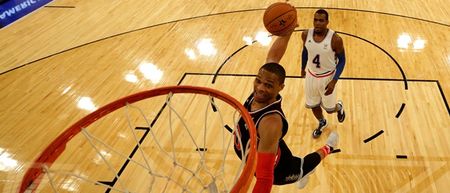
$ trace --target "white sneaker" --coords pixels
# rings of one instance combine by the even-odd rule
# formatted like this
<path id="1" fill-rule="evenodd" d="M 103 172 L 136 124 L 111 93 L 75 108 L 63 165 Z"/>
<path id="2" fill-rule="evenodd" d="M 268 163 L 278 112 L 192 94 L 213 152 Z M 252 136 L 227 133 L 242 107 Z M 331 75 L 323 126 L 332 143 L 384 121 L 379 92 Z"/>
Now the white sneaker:
<path id="1" fill-rule="evenodd" d="M 314 172 L 312 170 L 311 172 L 304 176 L 300 179 L 297 182 L 297 188 L 299 189 L 303 189 L 307 184 L 308 183 L 310 174 Z"/>
<path id="2" fill-rule="evenodd" d="M 336 149 L 338 144 L 339 138 L 339 136 L 337 132 L 336 131 L 332 131 L 328 137 L 326 144 L 334 149 Z M 315 171 L 315 169 L 310 172 L 297 181 L 297 188 L 299 189 L 303 189 L 307 184 L 309 180 L 309 176 Z"/>
<path id="3" fill-rule="evenodd" d="M 334 149 L 336 149 L 338 144 L 339 138 L 339 136 L 337 132 L 336 131 L 332 131 L 328 137 L 326 144 L 327 145 L 333 148 Z"/>

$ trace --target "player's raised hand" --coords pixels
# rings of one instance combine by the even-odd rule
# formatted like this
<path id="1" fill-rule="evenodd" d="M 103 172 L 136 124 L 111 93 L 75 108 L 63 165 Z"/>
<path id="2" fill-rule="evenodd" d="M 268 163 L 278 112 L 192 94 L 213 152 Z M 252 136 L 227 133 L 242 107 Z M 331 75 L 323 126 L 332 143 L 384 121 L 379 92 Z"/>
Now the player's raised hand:
<path id="1" fill-rule="evenodd" d="M 298 24 L 297 18 L 295 21 L 295 25 L 291 25 L 287 30 L 284 30 L 286 31 L 276 36 L 289 36 L 295 31 L 295 27 L 296 29 L 299 25 Z"/>

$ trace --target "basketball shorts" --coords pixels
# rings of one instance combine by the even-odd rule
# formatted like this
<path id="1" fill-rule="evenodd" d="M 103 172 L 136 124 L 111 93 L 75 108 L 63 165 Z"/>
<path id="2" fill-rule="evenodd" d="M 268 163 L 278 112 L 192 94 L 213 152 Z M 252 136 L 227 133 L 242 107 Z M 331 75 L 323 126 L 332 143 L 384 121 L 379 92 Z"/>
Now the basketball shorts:
<path id="1" fill-rule="evenodd" d="M 325 96 L 326 89 L 325 89 L 327 85 L 332 79 L 334 75 L 334 72 L 328 75 L 323 77 L 319 76 L 314 76 L 308 69 L 306 74 L 305 81 L 305 89 L 306 107 L 308 108 L 312 108 L 316 107 L 320 105 L 327 111 L 334 111 L 336 106 L 337 101 L 336 96 L 336 87 L 334 90 L 330 95 Z"/>

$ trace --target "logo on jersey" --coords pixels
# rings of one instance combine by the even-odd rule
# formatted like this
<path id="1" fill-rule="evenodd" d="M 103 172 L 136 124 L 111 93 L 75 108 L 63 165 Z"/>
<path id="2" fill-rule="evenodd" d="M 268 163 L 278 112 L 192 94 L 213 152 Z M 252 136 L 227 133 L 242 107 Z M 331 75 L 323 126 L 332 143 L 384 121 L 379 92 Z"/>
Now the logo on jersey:
<path id="1" fill-rule="evenodd" d="M 327 49 L 328 45 L 329 44 L 324 44 L 324 49 Z"/>

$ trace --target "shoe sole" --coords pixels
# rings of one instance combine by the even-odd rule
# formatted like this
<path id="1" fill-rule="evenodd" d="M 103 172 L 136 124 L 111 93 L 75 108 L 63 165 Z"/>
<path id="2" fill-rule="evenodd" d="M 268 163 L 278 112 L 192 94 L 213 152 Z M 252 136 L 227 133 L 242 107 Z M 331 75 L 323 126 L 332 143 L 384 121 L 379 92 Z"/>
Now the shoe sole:
<path id="1" fill-rule="evenodd" d="M 315 169 L 314 169 L 311 171 L 296 182 L 298 184 L 296 184 L 298 189 L 303 189 L 308 184 L 309 178 L 312 173 L 314 173 Z"/>
<path id="2" fill-rule="evenodd" d="M 297 183 L 297 185 L 296 183 L 298 189 L 302 189 L 305 188 L 308 183 L 309 179 L 307 178 L 309 178 L 309 174 L 306 174 L 308 175 L 302 177 Z"/>

